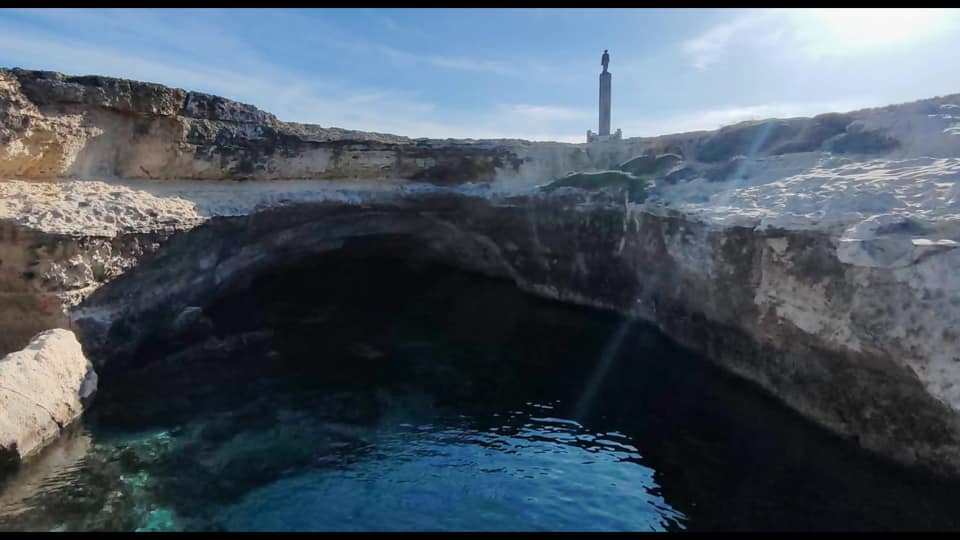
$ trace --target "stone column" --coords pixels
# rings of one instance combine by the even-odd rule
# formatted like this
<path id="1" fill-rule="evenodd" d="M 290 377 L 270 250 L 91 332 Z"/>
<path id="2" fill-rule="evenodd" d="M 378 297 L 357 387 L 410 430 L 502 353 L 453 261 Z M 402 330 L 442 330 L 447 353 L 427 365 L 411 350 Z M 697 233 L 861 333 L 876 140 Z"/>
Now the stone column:
<path id="1" fill-rule="evenodd" d="M 607 138 L 610 134 L 611 100 L 612 73 L 605 71 L 600 74 L 599 112 L 599 136 Z"/>

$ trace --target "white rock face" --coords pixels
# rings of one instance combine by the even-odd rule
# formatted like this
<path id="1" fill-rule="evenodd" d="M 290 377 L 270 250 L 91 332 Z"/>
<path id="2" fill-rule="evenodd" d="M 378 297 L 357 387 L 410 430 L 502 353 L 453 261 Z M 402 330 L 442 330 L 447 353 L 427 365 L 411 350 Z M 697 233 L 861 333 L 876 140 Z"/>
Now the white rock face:
<path id="1" fill-rule="evenodd" d="M 97 389 L 97 374 L 85 356 L 73 332 L 65 329 L 51 329 L 38 334 L 24 350 L 7 355 L 0 362 L 0 453 L 13 453 L 16 460 L 31 456 L 58 435 L 63 428 L 79 417 Z"/>
<path id="2" fill-rule="evenodd" d="M 834 230 L 864 222 L 864 226 L 875 223 L 865 221 L 880 215 L 926 222 L 956 221 L 960 215 L 957 204 L 960 199 L 960 159 L 926 157 L 906 159 L 890 158 L 855 161 L 822 153 L 809 152 L 789 155 L 758 158 L 750 162 L 750 175 L 746 179 L 723 182 L 710 182 L 700 178 L 683 184 L 657 186 L 658 203 L 711 223 L 723 225 L 745 225 L 796 230 Z"/>
<path id="3" fill-rule="evenodd" d="M 0 183 L 0 287 L 16 292 L 25 307 L 0 303 L 0 344 L 13 351 L 37 330 L 60 325 L 49 306 L 70 308 L 70 318 L 106 327 L 125 315 L 181 294 L 168 316 L 192 317 L 205 292 L 271 264 L 266 254 L 280 244 L 295 252 L 332 250 L 351 235 L 415 233 L 453 265 L 484 272 L 497 267 L 524 289 L 555 299 L 640 314 L 725 362 L 735 372 L 757 381 L 796 409 L 838 432 L 863 436 L 862 444 L 905 461 L 943 462 L 960 475 L 960 193 L 960 95 L 810 119 L 742 124 L 721 130 L 589 144 L 410 139 L 284 123 L 249 106 L 129 81 L 106 89 L 63 77 L 0 72 L 0 104 L 12 113 L 0 129 Z M 284 229 L 285 219 L 265 217 L 280 206 L 293 217 L 312 211 L 319 224 L 325 210 L 296 210 L 302 205 L 333 201 L 358 210 L 411 196 L 470 195 L 498 210 L 518 204 L 508 198 L 539 193 L 539 187 L 569 173 L 617 169 L 630 161 L 652 184 L 644 202 L 624 202 L 622 215 L 586 204 L 569 207 L 559 202 L 485 229 L 485 218 L 441 217 L 424 201 L 428 225 L 384 207 L 356 222 L 331 220 L 328 228 Z M 111 302 L 77 304 L 104 283 L 141 263 L 146 247 L 127 248 L 127 238 L 148 233 L 142 246 L 156 246 L 203 224 L 195 247 L 164 261 L 172 270 L 158 270 L 150 286 L 130 289 L 137 301 L 120 294 Z M 276 220 L 277 234 L 237 244 L 203 233 L 242 215 L 261 228 Z M 718 331 L 710 342 L 691 330 L 707 322 L 744 334 L 740 343 Z M 674 156 L 670 172 L 642 172 L 643 157 Z M 100 361 L 94 342 L 107 333 L 79 331 L 91 356 Z M 749 340 L 766 348 L 746 363 L 740 352 Z M 243 228 L 224 227 L 225 234 L 242 236 Z M 36 312 L 31 327 L 18 324 Z"/>

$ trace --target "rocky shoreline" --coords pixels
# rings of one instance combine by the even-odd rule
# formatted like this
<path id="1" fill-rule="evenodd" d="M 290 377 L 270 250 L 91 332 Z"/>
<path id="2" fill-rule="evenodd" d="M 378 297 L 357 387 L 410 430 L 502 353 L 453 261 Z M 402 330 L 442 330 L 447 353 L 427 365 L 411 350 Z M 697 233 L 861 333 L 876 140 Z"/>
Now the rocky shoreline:
<path id="1" fill-rule="evenodd" d="M 97 371 L 133 368 L 153 340 L 172 338 L 184 331 L 182 314 L 196 312 L 278 264 L 316 256 L 361 239 L 382 250 L 401 238 L 405 255 L 507 279 L 529 293 L 647 319 L 677 341 L 760 386 L 804 416 L 888 458 L 953 476 L 960 472 L 960 272 L 960 145 L 954 95 L 880 109 L 798 119 L 746 123 L 706 132 L 581 145 L 511 141 L 418 140 L 287 123 L 245 104 L 148 83 L 5 69 L 0 72 L 0 192 L 0 292 L 7 300 L 0 311 L 1 354 L 13 353 L 43 329 L 73 328 Z M 600 181 L 566 176 L 567 172 L 617 171 Z"/>

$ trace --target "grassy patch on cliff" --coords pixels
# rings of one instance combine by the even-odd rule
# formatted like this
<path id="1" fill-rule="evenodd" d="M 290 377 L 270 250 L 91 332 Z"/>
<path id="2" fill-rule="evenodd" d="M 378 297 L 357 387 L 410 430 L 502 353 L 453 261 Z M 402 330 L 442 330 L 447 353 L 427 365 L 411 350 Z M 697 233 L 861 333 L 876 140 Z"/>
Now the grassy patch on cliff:
<path id="1" fill-rule="evenodd" d="M 670 171 L 674 166 L 683 161 L 682 157 L 676 154 L 668 153 L 669 154 L 652 155 L 650 154 L 638 156 L 626 161 L 619 166 L 619 170 L 638 176 L 663 175 Z"/>
<path id="2" fill-rule="evenodd" d="M 551 191 L 561 187 L 568 187 L 581 189 L 589 191 L 626 191 L 628 198 L 631 202 L 643 202 L 648 194 L 649 180 L 635 176 L 626 172 L 614 170 L 605 171 L 573 173 L 567 176 L 559 178 L 541 188 L 546 191 Z"/>

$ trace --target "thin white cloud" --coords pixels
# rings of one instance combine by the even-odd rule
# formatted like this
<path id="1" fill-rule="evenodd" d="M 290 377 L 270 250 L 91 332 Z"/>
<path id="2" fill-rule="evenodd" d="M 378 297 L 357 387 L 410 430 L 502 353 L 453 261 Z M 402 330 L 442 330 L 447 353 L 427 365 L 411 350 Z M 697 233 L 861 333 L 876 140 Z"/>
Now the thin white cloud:
<path id="1" fill-rule="evenodd" d="M 520 76 L 525 72 L 514 64 L 503 61 L 466 57 L 455 57 L 436 55 L 422 55 L 383 45 L 364 43 L 356 43 L 356 47 L 368 51 L 373 50 L 394 60 L 416 64 L 425 64 L 435 67 L 454 70 L 510 76 Z"/>
<path id="2" fill-rule="evenodd" d="M 501 114 L 507 116 L 512 116 L 523 122 L 545 122 L 561 120 L 589 120 L 595 115 L 594 111 L 590 110 L 558 106 L 544 105 L 520 104 L 501 104 L 498 108 Z"/>
<path id="3" fill-rule="evenodd" d="M 433 104 L 416 99 L 412 96 L 397 92 L 367 90 L 338 85 L 334 91 L 329 84 L 315 84 L 294 74 L 274 69 L 269 73 L 243 73 L 192 61 L 151 58 L 141 54 L 119 52 L 51 35 L 18 32 L 0 28 L 0 50 L 29 50 L 30 64 L 20 66 L 30 69 L 48 69 L 74 74 L 99 74 L 160 83 L 170 86 L 212 93 L 257 106 L 285 120 L 317 123 L 323 125 L 384 132 L 382 126 L 391 118 L 423 115 L 434 110 Z"/>
<path id="4" fill-rule="evenodd" d="M 429 32 L 424 31 L 424 28 L 412 24 L 400 23 L 396 18 L 389 15 L 383 10 L 376 8 L 363 8 L 363 12 L 373 21 L 384 28 L 390 33 L 396 35 L 402 35 L 408 37 L 412 36 L 429 37 Z"/>
<path id="5" fill-rule="evenodd" d="M 834 57 L 846 57 L 868 53 L 885 54 L 890 51 L 937 38 L 960 30 L 960 10 L 941 8 L 828 8 L 805 9 L 786 12 L 787 24 L 793 26 L 798 49 L 811 58 Z"/>
<path id="6" fill-rule="evenodd" d="M 586 129 L 596 126 L 596 110 L 592 107 L 581 108 L 546 102 L 493 104 L 487 107 L 477 104 L 467 110 L 442 109 L 417 93 L 368 88 L 285 68 L 270 61 L 237 36 L 220 29 L 192 26 L 190 32 L 200 32 L 195 53 L 167 45 L 179 39 L 174 29 L 177 18 L 165 19 L 155 27 L 147 46 L 127 50 L 99 45 L 92 36 L 89 42 L 52 31 L 44 31 L 18 21 L 0 19 L 0 62 L 16 61 L 13 65 L 34 69 L 50 69 L 71 74 L 97 74 L 130 78 L 212 93 L 254 105 L 285 120 L 358 130 L 394 133 L 411 137 L 510 138 L 582 142 Z M 788 103 L 722 107 L 655 116 L 638 104 L 616 109 L 613 128 L 621 127 L 625 137 L 658 135 L 688 131 L 714 129 L 743 120 L 776 117 L 804 116 L 883 105 L 871 98 L 856 102 L 801 102 L 802 97 Z M 499 75 L 524 71 L 515 65 L 497 61 L 415 54 L 367 42 L 360 45 L 404 62 Z M 762 19 L 756 12 L 748 12 L 731 27 L 707 34 L 688 49 L 691 54 L 699 51 L 703 67 L 721 59 L 706 53 L 713 47 L 730 50 L 738 36 Z M 86 23 L 106 16 L 96 12 L 84 15 Z M 243 59 L 233 62 L 230 54 L 241 51 Z M 59 17 L 71 16 L 72 12 L 60 13 Z"/>
<path id="7" fill-rule="evenodd" d="M 195 89 L 239 88 L 248 89 L 261 83 L 256 77 L 222 71 L 216 68 L 194 69 L 187 64 L 175 64 L 155 61 L 142 55 L 119 53 L 73 40 L 25 33 L 3 29 L 0 33 L 0 49 L 30 51 L 22 56 L 29 63 L 19 62 L 18 68 L 59 70 L 72 74 L 97 74 L 122 77 Z"/>
<path id="8" fill-rule="evenodd" d="M 774 118 L 809 117 L 828 112 L 846 112 L 880 104 L 852 100 L 809 103 L 788 103 L 725 107 L 683 112 L 662 117 L 646 118 L 634 116 L 638 121 L 628 122 L 624 129 L 624 137 L 642 136 L 646 137 L 703 130 L 713 130 L 747 120 L 760 120 Z"/>
<path id="9" fill-rule="evenodd" d="M 729 21 L 714 26 L 681 44 L 681 49 L 688 58 L 689 65 L 699 69 L 705 69 L 724 60 L 742 61 L 747 54 L 754 53 L 784 61 L 816 60 L 825 57 L 846 57 L 871 53 L 882 54 L 894 47 L 902 47 L 960 30 L 960 10 L 939 8 L 921 9 L 896 9 L 874 8 L 839 9 L 835 8 L 801 9 L 776 8 L 743 12 Z"/>
<path id="10" fill-rule="evenodd" d="M 469 118 L 457 119 L 445 118 L 433 104 L 402 93 L 343 87 L 331 95 L 328 87 L 318 87 L 292 74 L 273 73 L 271 77 L 220 69 L 185 61 L 170 63 L 133 54 L 121 53 L 53 36 L 20 33 L 8 30 L 0 33 L 0 49 L 28 48 L 35 64 L 22 67 L 52 69 L 73 73 L 96 73 L 152 81 L 188 89 L 199 89 L 255 105 L 286 120 L 359 130 L 392 133 L 413 137 L 494 139 L 505 138 L 581 143 L 584 135 L 567 127 L 573 124 L 582 124 L 584 130 L 593 126 L 595 110 L 547 104 L 513 103 L 500 104 L 487 111 L 478 111 Z M 845 111 L 883 103 L 844 102 L 794 103 L 721 108 L 686 112 L 663 117 L 651 117 L 625 110 L 617 115 L 621 118 L 637 118 L 621 124 L 625 137 L 652 136 L 689 131 L 710 130 L 745 120 L 775 117 L 808 116 L 830 111 Z"/>
<path id="11" fill-rule="evenodd" d="M 377 17 L 383 25 L 392 31 L 397 31 L 401 30 L 401 26 L 392 18 L 388 16 L 381 16 L 383 15 Z M 367 11 L 370 12 L 369 8 Z"/>
<path id="12" fill-rule="evenodd" d="M 109 49 L 50 33 L 20 30 L 0 23 L 0 51 L 29 51 L 20 67 L 61 71 L 70 74 L 99 74 L 160 83 L 170 86 L 212 93 L 254 105 L 284 120 L 415 137 L 458 138 L 518 138 L 532 140 L 554 140 L 575 142 L 579 139 L 556 124 L 581 118 L 584 111 L 549 105 L 514 104 L 498 105 L 488 112 L 479 111 L 470 118 L 456 119 L 444 118 L 433 103 L 419 99 L 408 93 L 358 88 L 334 81 L 316 81 L 272 67 L 266 72 L 239 72 L 193 59 L 172 56 L 156 57 L 140 52 Z"/>
<path id="13" fill-rule="evenodd" d="M 106 11 L 81 9 L 18 9 L 11 11 L 57 24 L 67 24 L 84 28 L 101 28 L 135 35 L 139 43 L 167 53 L 175 52 L 184 55 L 203 55 L 207 57 L 241 58 L 254 72 L 267 73 L 272 72 L 274 63 L 236 34 L 224 31 L 221 27 L 174 10 L 157 17 L 151 10 L 133 9 L 119 9 Z M 417 54 L 339 32 L 335 27 L 318 20 L 310 20 L 314 32 L 301 37 L 313 42 L 320 41 L 327 45 L 383 55 L 393 59 L 446 69 L 511 76 L 519 76 L 526 72 L 547 72 L 543 65 L 529 63 L 521 68 L 511 61 L 458 56 L 428 55 Z M 388 16 L 367 10 L 374 18 L 389 28 L 400 29 L 400 25 Z M 279 15 L 266 11 L 264 17 Z"/>
<path id="14" fill-rule="evenodd" d="M 761 27 L 762 20 L 769 16 L 761 12 L 750 12 L 736 18 L 729 22 L 717 25 L 709 29 L 705 32 L 683 43 L 682 48 L 689 57 L 691 65 L 699 69 L 704 69 L 720 60 L 726 53 L 728 48 L 734 43 L 737 36 L 754 28 Z"/>
<path id="15" fill-rule="evenodd" d="M 507 63 L 499 61 L 494 61 L 463 57 L 430 56 L 426 58 L 431 64 L 440 67 L 454 69 L 510 75 L 516 75 L 517 71 Z"/>

